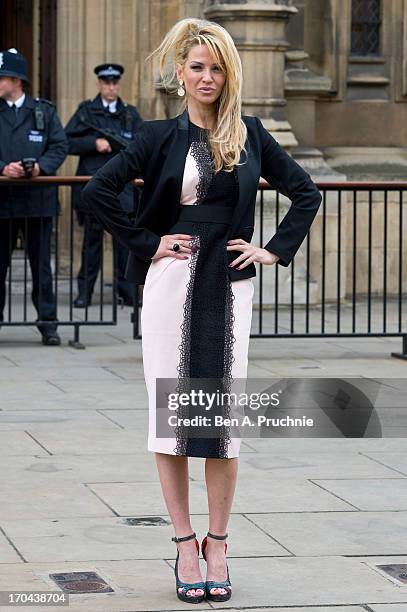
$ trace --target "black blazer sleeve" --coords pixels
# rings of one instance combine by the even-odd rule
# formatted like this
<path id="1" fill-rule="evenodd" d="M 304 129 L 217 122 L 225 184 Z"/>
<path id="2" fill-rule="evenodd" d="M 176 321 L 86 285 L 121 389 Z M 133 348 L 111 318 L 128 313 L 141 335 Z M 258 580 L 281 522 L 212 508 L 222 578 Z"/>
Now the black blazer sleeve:
<path id="1" fill-rule="evenodd" d="M 81 193 L 84 202 L 98 219 L 104 228 L 139 258 L 144 261 L 150 260 L 157 250 L 159 246 L 161 238 L 149 229 L 133 225 L 127 214 L 121 206 L 118 197 L 128 182 L 143 175 L 149 159 L 152 148 L 153 138 L 152 129 L 148 122 L 144 122 L 131 143 L 126 149 L 122 150 L 97 171 Z"/>
<path id="2" fill-rule="evenodd" d="M 284 150 L 264 127 L 259 118 L 256 117 L 262 145 L 261 162 L 261 176 L 274 188 L 290 199 L 292 203 L 290 208 L 278 226 L 276 233 L 263 248 L 279 256 L 278 263 L 284 266 L 288 266 L 306 236 L 321 203 L 322 196 L 308 173 Z"/>

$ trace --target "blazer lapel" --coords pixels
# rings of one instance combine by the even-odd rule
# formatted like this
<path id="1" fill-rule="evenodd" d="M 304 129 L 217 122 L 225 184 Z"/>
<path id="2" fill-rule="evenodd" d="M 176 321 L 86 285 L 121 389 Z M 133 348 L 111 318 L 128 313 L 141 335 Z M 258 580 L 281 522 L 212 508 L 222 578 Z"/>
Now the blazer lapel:
<path id="1" fill-rule="evenodd" d="M 173 147 L 174 162 L 180 170 L 176 176 L 176 180 L 174 188 L 174 197 L 176 198 L 177 208 L 177 214 L 179 213 L 181 205 L 180 203 L 181 197 L 183 179 L 186 159 L 189 150 L 188 141 L 188 124 L 189 122 L 188 111 L 186 108 L 182 114 L 177 117 L 177 137 Z"/>
<path id="2" fill-rule="evenodd" d="M 168 210 L 171 215 L 170 223 L 176 223 L 181 207 L 180 203 L 185 163 L 188 151 L 188 114 L 186 109 L 182 114 L 176 117 L 177 121 L 177 128 L 174 137 L 167 150 L 164 150 L 167 162 L 164 165 L 160 179 L 165 188 L 166 199 L 169 203 Z"/>

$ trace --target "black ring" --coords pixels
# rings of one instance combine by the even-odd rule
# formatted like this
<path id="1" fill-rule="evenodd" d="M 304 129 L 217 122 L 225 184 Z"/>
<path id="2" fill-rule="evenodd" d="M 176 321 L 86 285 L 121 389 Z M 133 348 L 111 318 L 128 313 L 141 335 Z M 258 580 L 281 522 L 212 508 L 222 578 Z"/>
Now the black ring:
<path id="1" fill-rule="evenodd" d="M 172 245 L 172 249 L 174 252 L 178 252 L 180 250 L 180 246 L 178 242 L 174 242 L 173 247 Z"/>

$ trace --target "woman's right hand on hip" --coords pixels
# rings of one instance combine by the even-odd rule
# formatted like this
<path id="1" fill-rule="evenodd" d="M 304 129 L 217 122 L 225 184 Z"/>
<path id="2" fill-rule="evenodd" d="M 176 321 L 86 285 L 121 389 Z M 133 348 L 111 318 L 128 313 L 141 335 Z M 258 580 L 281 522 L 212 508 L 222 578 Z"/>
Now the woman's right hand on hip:
<path id="1" fill-rule="evenodd" d="M 180 259 L 188 259 L 191 252 L 191 242 L 193 236 L 185 234 L 171 234 L 162 236 L 161 239 L 160 244 L 156 252 L 151 259 L 155 260 L 163 257 L 170 256 Z M 174 243 L 178 243 L 180 248 L 174 252 L 173 247 Z"/>

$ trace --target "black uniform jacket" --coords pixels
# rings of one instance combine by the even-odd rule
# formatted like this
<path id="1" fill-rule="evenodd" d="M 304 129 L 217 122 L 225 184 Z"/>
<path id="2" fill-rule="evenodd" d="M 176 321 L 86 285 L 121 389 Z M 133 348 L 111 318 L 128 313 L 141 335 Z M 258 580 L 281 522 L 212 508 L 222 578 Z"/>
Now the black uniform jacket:
<path id="1" fill-rule="evenodd" d="M 96 139 L 105 137 L 81 121 L 81 115 L 89 123 L 103 129 L 108 129 L 130 142 L 134 139 L 143 122 L 136 108 L 123 102 L 119 97 L 117 101 L 116 112 L 112 113 L 105 109 L 100 94 L 92 100 L 86 100 L 82 102 L 66 126 L 65 130 L 69 143 L 69 154 L 80 156 L 76 174 L 80 176 L 92 175 L 109 160 L 115 156 L 114 152 L 106 154 L 98 152 L 96 148 Z M 120 196 L 121 206 L 128 212 L 133 212 L 135 207 L 135 194 L 133 185 L 128 185 Z M 86 212 L 86 208 L 83 204 L 81 197 L 82 187 L 77 185 L 72 191 L 72 204 L 77 209 Z"/>
<path id="2" fill-rule="evenodd" d="M 181 208 L 180 200 L 185 162 L 188 151 L 188 111 L 173 119 L 146 121 L 133 142 L 99 170 L 84 189 L 83 197 L 108 232 L 128 247 L 130 251 L 126 278 L 143 285 L 151 260 L 160 245 L 160 236 L 168 234 L 169 230 L 176 221 Z M 246 146 L 248 156 L 242 151 L 240 162 L 247 162 L 237 167 L 239 186 L 239 197 L 228 233 L 228 239 L 242 238 L 250 243 L 254 229 L 256 197 L 260 175 L 272 186 L 291 199 L 292 204 L 278 227 L 277 231 L 264 248 L 280 257 L 278 264 L 288 266 L 305 237 L 321 203 L 322 197 L 309 175 L 277 142 L 264 127 L 258 117 L 242 116 L 248 131 Z M 119 205 L 117 195 L 127 182 L 137 177 L 144 178 L 144 187 L 135 226 L 130 223 Z M 256 272 L 254 263 L 241 270 L 228 269 L 230 280 L 238 280 L 254 276 Z M 241 252 L 228 250 L 229 262 L 237 258 Z"/>
<path id="3" fill-rule="evenodd" d="M 56 112 L 55 106 L 47 100 L 35 100 L 30 96 L 26 94 L 24 102 L 19 111 L 16 119 L 14 110 L 4 100 L 0 99 L 0 174 L 8 163 L 20 161 L 24 158 L 36 158 L 40 167 L 41 175 L 55 175 L 57 170 L 64 160 L 68 152 L 68 143 L 62 126 Z M 11 186 L 0 187 L 0 218 L 52 216 L 57 215 L 58 209 L 57 187 L 41 187 L 37 185 L 18 185 L 18 180 Z M 42 110 L 44 122 L 43 129 L 38 129 L 34 113 L 36 108 Z"/>

